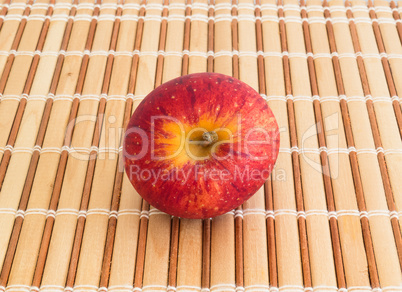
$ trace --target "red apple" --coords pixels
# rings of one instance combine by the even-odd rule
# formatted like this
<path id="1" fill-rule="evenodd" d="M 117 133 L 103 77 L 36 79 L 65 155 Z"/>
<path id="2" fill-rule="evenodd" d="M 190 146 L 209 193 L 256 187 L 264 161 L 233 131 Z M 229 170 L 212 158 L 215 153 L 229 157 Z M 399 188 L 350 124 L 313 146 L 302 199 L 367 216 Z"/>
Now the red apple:
<path id="1" fill-rule="evenodd" d="M 246 84 L 229 76 L 213 73 L 196 73 L 174 79 L 160 86 L 153 91 L 141 102 L 131 118 L 125 135 L 124 148 L 125 166 L 127 174 L 134 187 L 143 198 L 155 207 L 166 213 L 183 218 L 208 218 L 223 214 L 237 207 L 254 194 L 263 184 L 273 169 L 279 150 L 279 134 L 277 122 L 266 102 L 256 91 Z"/>

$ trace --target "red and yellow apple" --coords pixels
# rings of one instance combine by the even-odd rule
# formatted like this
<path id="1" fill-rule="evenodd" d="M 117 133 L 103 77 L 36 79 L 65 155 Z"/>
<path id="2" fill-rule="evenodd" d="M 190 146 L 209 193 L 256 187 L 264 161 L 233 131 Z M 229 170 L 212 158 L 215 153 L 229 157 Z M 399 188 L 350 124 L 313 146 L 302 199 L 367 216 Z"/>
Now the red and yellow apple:
<path id="1" fill-rule="evenodd" d="M 254 194 L 268 178 L 274 166 L 279 150 L 279 134 L 277 122 L 266 102 L 256 91 L 246 84 L 229 76 L 213 73 L 196 73 L 174 79 L 160 86 L 153 91 L 141 102 L 131 118 L 125 135 L 124 146 L 125 169 L 130 180 L 137 192 L 149 203 L 163 212 L 183 218 L 208 218 L 223 214 L 237 207 Z"/>

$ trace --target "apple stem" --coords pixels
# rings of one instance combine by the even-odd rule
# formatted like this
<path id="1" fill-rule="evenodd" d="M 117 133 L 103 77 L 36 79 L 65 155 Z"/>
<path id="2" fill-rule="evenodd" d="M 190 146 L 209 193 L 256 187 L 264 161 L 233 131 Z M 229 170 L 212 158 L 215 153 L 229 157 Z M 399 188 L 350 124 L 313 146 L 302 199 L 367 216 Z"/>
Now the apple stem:
<path id="1" fill-rule="evenodd" d="M 216 132 L 214 131 L 209 131 L 211 132 L 206 132 L 202 135 L 203 141 L 204 139 L 203 144 L 204 146 L 208 146 L 212 144 L 218 140 L 218 136 Z"/>

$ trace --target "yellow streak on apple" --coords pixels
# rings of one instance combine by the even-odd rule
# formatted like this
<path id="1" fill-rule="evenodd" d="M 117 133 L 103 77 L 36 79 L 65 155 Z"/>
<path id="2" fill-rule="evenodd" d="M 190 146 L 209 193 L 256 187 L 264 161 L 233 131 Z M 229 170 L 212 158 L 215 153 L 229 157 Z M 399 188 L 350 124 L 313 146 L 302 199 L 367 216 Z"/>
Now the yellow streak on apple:
<path id="1" fill-rule="evenodd" d="M 205 114 L 200 117 L 198 124 L 191 124 L 187 121 L 182 121 L 181 126 L 175 122 L 170 120 L 166 120 L 163 125 L 163 130 L 172 136 L 168 138 L 156 134 L 155 141 L 155 145 L 164 145 L 164 147 L 159 147 L 155 151 L 157 156 L 163 156 L 164 160 L 168 159 L 172 162 L 170 168 L 177 167 L 181 167 L 189 162 L 193 164 L 209 159 L 219 148 L 218 146 L 223 143 L 233 143 L 238 141 L 239 134 L 238 131 L 237 117 L 232 114 L 228 114 L 217 119 L 209 114 Z M 203 133 L 215 131 L 218 136 L 217 141 L 208 145 L 203 144 Z"/>

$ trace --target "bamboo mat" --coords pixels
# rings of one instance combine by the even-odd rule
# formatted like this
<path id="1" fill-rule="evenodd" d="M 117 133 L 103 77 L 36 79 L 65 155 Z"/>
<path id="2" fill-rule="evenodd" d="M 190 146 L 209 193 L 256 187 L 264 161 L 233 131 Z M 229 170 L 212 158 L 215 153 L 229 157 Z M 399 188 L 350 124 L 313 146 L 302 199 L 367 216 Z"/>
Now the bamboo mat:
<path id="1" fill-rule="evenodd" d="M 402 291 L 402 140 L 402 115 L 400 99 L 402 92 L 402 4 L 380 0 L 374 2 L 333 0 L 329 2 L 296 0 L 193 0 L 73 0 L 0 0 L 0 291 L 44 291 L 166 291 L 307 292 Z M 204 71 L 224 73 L 240 79 L 259 91 L 274 112 L 281 130 L 281 147 L 275 170 L 263 188 L 241 207 L 213 220 L 189 220 L 174 218 L 149 206 L 134 190 L 123 171 L 121 150 L 123 131 L 132 113 L 141 101 L 153 88 L 177 76 Z"/>

